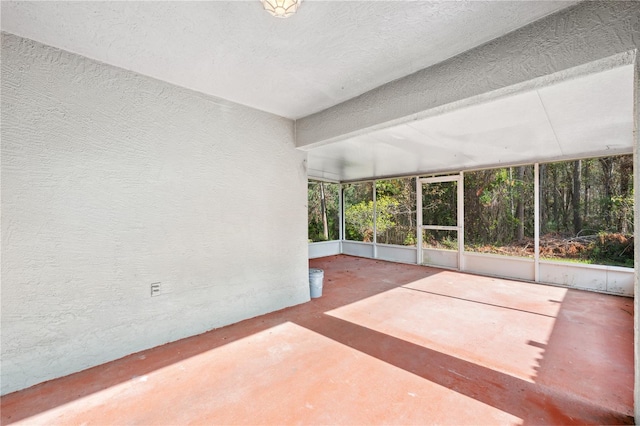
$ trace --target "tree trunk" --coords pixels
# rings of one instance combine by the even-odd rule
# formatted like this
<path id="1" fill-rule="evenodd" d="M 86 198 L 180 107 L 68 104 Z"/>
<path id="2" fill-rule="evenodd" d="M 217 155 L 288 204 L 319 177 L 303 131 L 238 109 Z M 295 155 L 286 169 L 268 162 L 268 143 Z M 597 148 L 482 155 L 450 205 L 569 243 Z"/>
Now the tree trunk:
<path id="1" fill-rule="evenodd" d="M 612 188 L 613 162 L 612 157 L 599 158 L 603 173 L 603 181 L 604 193 L 601 216 L 604 222 L 604 227 L 607 229 L 611 228 L 612 223 L 611 218 L 612 196 Z"/>
<path id="2" fill-rule="evenodd" d="M 543 235 L 547 233 L 548 213 L 548 207 L 546 179 L 546 174 L 547 166 L 544 164 L 539 164 L 539 188 L 540 212 L 539 210 L 540 218 L 540 234 Z"/>
<path id="3" fill-rule="evenodd" d="M 588 224 L 589 218 L 589 205 L 590 175 L 590 161 L 586 161 L 584 165 L 583 179 L 584 185 L 584 193 L 583 214 L 583 218 Z"/>
<path id="4" fill-rule="evenodd" d="M 519 188 L 516 208 L 518 223 L 517 233 L 517 237 L 518 241 L 524 240 L 524 199 L 524 175 L 525 167 L 521 166 L 517 168 L 517 178 L 519 182 Z"/>
<path id="5" fill-rule="evenodd" d="M 556 227 L 556 231 L 559 231 L 560 227 L 559 207 L 560 201 L 558 185 L 557 166 L 552 168 L 553 180 L 553 216 Z"/>
<path id="6" fill-rule="evenodd" d="M 320 181 L 321 208 L 321 212 L 323 225 L 323 236 L 326 242 L 329 240 L 327 214 L 326 203 L 324 187 L 324 183 Z"/>
<path id="7" fill-rule="evenodd" d="M 511 217 L 515 217 L 514 191 L 513 178 L 513 168 L 509 168 L 509 181 L 511 184 L 509 187 L 509 191 L 510 211 Z"/>
<path id="8" fill-rule="evenodd" d="M 582 168 L 581 160 L 577 160 L 579 161 L 574 161 L 573 168 L 573 189 L 572 198 L 573 220 L 573 224 L 574 232 L 577 236 L 582 229 L 582 219 L 580 213 L 580 201 L 582 173 L 581 174 Z"/>
<path id="9" fill-rule="evenodd" d="M 618 230 L 623 234 L 629 234 L 629 224 L 627 220 L 629 212 L 628 204 L 626 200 L 630 195 L 630 187 L 629 182 L 633 175 L 632 173 L 633 167 L 633 157 L 629 154 L 628 156 L 619 157 L 620 189 L 620 195 L 623 199 L 623 200 L 619 217 L 619 223 Z"/>

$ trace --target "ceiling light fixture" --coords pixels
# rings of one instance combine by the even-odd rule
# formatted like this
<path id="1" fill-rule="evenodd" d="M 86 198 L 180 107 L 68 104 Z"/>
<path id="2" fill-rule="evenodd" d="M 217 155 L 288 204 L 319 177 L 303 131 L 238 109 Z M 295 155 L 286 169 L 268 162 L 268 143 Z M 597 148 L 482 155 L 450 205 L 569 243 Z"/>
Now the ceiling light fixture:
<path id="1" fill-rule="evenodd" d="M 262 3 L 265 10 L 275 17 L 282 18 L 286 18 L 295 14 L 302 0 L 261 0 Z"/>

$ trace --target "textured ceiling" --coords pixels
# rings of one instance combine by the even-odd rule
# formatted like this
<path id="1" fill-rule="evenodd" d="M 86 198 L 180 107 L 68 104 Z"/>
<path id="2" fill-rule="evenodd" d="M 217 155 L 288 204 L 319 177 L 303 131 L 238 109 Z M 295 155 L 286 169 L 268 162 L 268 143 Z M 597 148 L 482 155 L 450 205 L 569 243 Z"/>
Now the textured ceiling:
<path id="1" fill-rule="evenodd" d="M 305 0 L 296 15 L 288 19 L 276 19 L 264 12 L 258 0 L 245 1 L 173 2 L 107 2 L 1 1 L 2 30 L 181 86 L 290 118 L 299 118 L 332 106 L 379 86 L 456 55 L 577 2 L 573 1 L 321 1 Z"/>
<path id="2" fill-rule="evenodd" d="M 464 170 L 566 158 L 631 153 L 633 145 L 633 65 L 628 65 L 538 89 L 461 109 L 444 114 L 381 130 L 311 149 L 308 155 L 308 170 L 311 177 L 345 181 L 367 178 Z"/>

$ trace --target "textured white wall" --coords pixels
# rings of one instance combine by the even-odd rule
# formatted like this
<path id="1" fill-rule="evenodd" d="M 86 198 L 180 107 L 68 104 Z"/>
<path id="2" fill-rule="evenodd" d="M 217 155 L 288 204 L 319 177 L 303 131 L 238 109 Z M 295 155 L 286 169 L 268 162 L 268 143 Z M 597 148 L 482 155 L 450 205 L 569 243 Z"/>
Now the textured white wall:
<path id="1" fill-rule="evenodd" d="M 292 121 L 173 86 L 8 34 L 2 34 L 2 315 L 2 394 L 160 344 L 309 300 L 306 228 L 306 175 L 304 154 L 294 148 Z M 161 282 L 167 292 L 150 298 L 150 283 Z"/>

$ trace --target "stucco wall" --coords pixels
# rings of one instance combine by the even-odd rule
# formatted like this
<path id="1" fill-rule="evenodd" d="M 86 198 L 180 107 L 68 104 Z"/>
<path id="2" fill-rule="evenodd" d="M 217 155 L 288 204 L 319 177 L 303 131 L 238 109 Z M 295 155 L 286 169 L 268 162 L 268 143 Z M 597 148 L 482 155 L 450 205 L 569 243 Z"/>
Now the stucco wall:
<path id="1" fill-rule="evenodd" d="M 309 300 L 306 228 L 306 174 L 303 154 L 295 150 L 292 121 L 180 88 L 11 35 L 2 34 L 2 313 L 2 394 L 154 346 Z M 161 281 L 163 295 L 151 297 L 150 284 Z"/>

